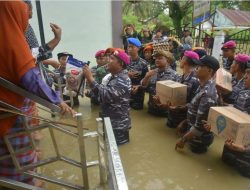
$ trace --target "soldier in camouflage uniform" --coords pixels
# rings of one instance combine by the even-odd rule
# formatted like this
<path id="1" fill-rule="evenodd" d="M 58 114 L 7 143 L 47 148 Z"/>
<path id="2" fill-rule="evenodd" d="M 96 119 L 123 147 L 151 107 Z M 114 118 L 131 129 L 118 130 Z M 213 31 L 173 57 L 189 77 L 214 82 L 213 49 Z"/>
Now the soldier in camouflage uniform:
<path id="1" fill-rule="evenodd" d="M 221 48 L 223 56 L 223 68 L 229 71 L 231 66 L 233 63 L 235 54 L 236 44 L 233 40 L 229 41 L 223 44 L 222 48 Z"/>
<path id="2" fill-rule="evenodd" d="M 193 60 L 199 60 L 199 55 L 196 53 L 192 51 L 185 51 L 184 55 L 181 61 L 180 66 L 183 70 L 183 75 L 176 81 L 186 85 L 187 85 L 187 104 L 183 106 L 174 106 L 174 105 L 169 107 L 168 117 L 167 126 L 171 128 L 176 128 L 179 124 L 181 122 L 187 118 L 187 106 L 191 101 L 194 97 L 196 91 L 199 86 L 199 81 L 195 75 L 195 73 L 194 68 L 195 64 Z"/>
<path id="3" fill-rule="evenodd" d="M 223 101 L 229 104 L 234 104 L 234 102 L 240 91 L 244 88 L 244 84 L 243 79 L 245 73 L 246 67 L 246 62 L 241 62 L 245 60 L 241 58 L 248 55 L 240 54 L 239 54 L 235 56 L 235 59 L 233 63 L 230 68 L 230 72 L 231 72 L 233 76 L 232 85 L 232 92 L 226 94 L 222 92 L 223 96 L 222 94 Z"/>
<path id="4" fill-rule="evenodd" d="M 130 55 L 131 59 L 131 63 L 128 67 L 128 74 L 131 80 L 132 84 L 132 89 L 130 105 L 132 109 L 138 110 L 143 109 L 144 99 L 145 92 L 143 88 L 140 87 L 140 82 L 148 71 L 147 62 L 143 59 L 139 57 L 138 53 L 141 46 L 141 43 L 138 39 L 134 38 L 128 38 L 128 54 Z"/>
<path id="5" fill-rule="evenodd" d="M 99 84 L 101 84 L 102 80 L 102 79 L 107 73 L 106 65 L 107 63 L 106 55 L 105 54 L 105 50 L 100 50 L 96 52 L 95 56 L 97 65 L 96 67 L 92 67 L 92 73 L 94 73 L 95 79 L 95 81 Z M 92 91 L 88 91 L 86 94 L 86 96 L 90 98 L 93 105 L 99 105 L 100 103 L 98 95 L 94 94 Z"/>
<path id="6" fill-rule="evenodd" d="M 95 56 L 97 60 L 97 62 L 99 62 L 98 66 L 96 70 L 96 72 L 95 79 L 98 84 L 101 84 L 103 77 L 107 75 L 105 74 L 108 74 L 107 65 L 108 61 L 107 63 L 107 58 L 104 50 L 100 50 L 102 51 L 99 51 L 99 53 L 97 52 L 96 56 Z"/>
<path id="7" fill-rule="evenodd" d="M 129 130 L 131 127 L 131 120 L 129 114 L 129 102 L 131 90 L 131 81 L 129 77 L 127 72 L 126 67 L 130 62 L 128 55 L 124 52 L 120 51 L 115 51 L 110 58 L 110 62 L 108 66 L 109 73 L 107 81 L 109 81 L 105 85 L 97 83 L 94 79 L 91 73 L 89 68 L 87 66 L 83 68 L 83 72 L 92 89 L 94 93 L 99 94 L 101 104 L 102 112 L 103 117 L 110 117 L 113 129 L 117 144 L 120 145 L 129 142 Z"/>
<path id="8" fill-rule="evenodd" d="M 173 62 L 174 58 L 172 54 L 172 53 L 161 50 L 154 55 L 155 59 L 155 63 L 157 68 L 148 72 L 142 81 L 142 86 L 149 92 L 148 111 L 150 113 L 154 115 L 163 116 L 167 116 L 167 110 L 159 105 L 157 103 L 154 99 L 156 95 L 156 83 L 157 81 L 170 80 L 177 81 L 179 76 L 178 75 L 175 71 L 171 69 L 170 64 Z"/>
<path id="9" fill-rule="evenodd" d="M 196 94 L 188 106 L 187 119 L 187 123 L 188 131 L 182 138 L 178 140 L 176 144 L 176 148 L 183 148 L 186 142 L 189 142 L 190 147 L 192 152 L 198 153 L 202 153 L 207 151 L 207 147 L 212 143 L 214 138 L 213 133 L 207 131 L 204 127 L 203 120 L 207 120 L 209 108 L 218 104 L 218 98 L 217 91 L 215 86 L 215 82 L 213 81 L 213 77 L 219 67 L 219 62 L 213 57 L 208 55 L 203 57 L 198 61 L 196 61 L 197 66 L 196 71 L 197 78 L 200 80 L 200 85 L 196 92 Z"/>
<path id="10" fill-rule="evenodd" d="M 244 146 L 235 144 L 231 139 L 227 139 L 229 140 L 226 140 L 225 145 L 223 150 L 222 159 L 226 164 L 236 167 L 237 169 L 243 176 L 250 177 L 250 144 Z M 234 107 L 248 114 L 250 114 L 250 56 L 245 55 L 241 55 L 237 58 L 246 64 L 246 73 L 243 80 L 244 80 L 244 89 L 243 89 L 239 92 L 234 104 Z M 246 136 L 250 136 L 250 134 L 245 134 Z"/>

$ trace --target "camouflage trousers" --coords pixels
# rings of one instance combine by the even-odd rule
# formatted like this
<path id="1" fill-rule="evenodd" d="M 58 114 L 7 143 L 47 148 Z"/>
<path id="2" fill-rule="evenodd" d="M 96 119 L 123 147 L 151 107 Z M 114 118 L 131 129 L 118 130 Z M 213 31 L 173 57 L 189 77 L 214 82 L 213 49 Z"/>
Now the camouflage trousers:
<path id="1" fill-rule="evenodd" d="M 168 111 L 167 122 L 167 126 L 170 128 L 176 128 L 181 122 L 187 118 L 187 110 L 170 110 Z"/>
<path id="2" fill-rule="evenodd" d="M 213 143 L 214 138 L 214 134 L 211 132 L 206 132 L 199 136 L 199 137 L 197 136 L 192 139 L 193 140 L 188 141 L 188 146 L 189 144 L 190 150 L 194 153 L 195 153 L 199 154 L 207 152 L 208 147 Z M 191 126 L 189 126 L 186 122 L 185 127 L 182 128 L 180 132 L 184 135 L 190 130 Z"/>
<path id="3" fill-rule="evenodd" d="M 114 134 L 116 141 L 116 142 L 118 146 L 124 144 L 125 144 L 129 142 L 129 130 L 121 130 L 113 129 Z"/>
<path id="4" fill-rule="evenodd" d="M 250 154 L 248 153 L 244 153 L 236 151 L 234 151 L 225 146 L 224 147 L 222 155 L 222 158 L 223 162 L 230 166 L 232 166 L 236 168 L 240 174 L 246 177 L 250 178 Z"/>
<path id="5" fill-rule="evenodd" d="M 214 134 L 212 132 L 208 132 L 203 134 L 199 137 L 196 137 L 190 141 L 189 142 L 189 146 L 192 152 L 195 153 L 199 154 L 207 152 L 207 148 L 213 143 L 214 138 Z"/>
<path id="6" fill-rule="evenodd" d="M 167 117 L 168 115 L 168 111 L 165 109 L 163 109 L 156 105 L 153 100 L 153 96 L 151 95 L 149 95 L 148 108 L 148 113 L 152 114 L 153 115 L 163 117 Z"/>
<path id="7" fill-rule="evenodd" d="M 140 110 L 143 109 L 144 101 L 145 91 L 141 89 L 140 88 L 136 94 L 131 94 L 130 101 L 130 107 L 136 110 Z"/>
<path id="8" fill-rule="evenodd" d="M 113 130 L 114 136 L 115 136 L 116 142 L 118 146 L 124 144 L 128 143 L 129 141 L 129 131 L 130 127 L 129 128 L 125 127 L 123 129 L 121 128 L 117 128 L 117 125 L 116 124 L 120 122 L 116 122 L 111 118 L 110 117 L 111 121 L 111 122 Z M 104 112 L 99 112 L 99 116 L 103 118 L 105 117 L 109 117 L 106 115 L 102 113 Z M 127 124 L 130 126 L 129 123 Z M 122 125 L 121 123 L 120 126 Z"/>

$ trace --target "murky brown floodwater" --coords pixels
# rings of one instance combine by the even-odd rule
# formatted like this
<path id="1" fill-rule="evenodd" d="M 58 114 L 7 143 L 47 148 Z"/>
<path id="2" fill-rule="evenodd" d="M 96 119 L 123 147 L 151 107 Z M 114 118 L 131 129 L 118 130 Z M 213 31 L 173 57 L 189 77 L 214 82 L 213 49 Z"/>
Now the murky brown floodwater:
<path id="1" fill-rule="evenodd" d="M 165 127 L 166 119 L 148 115 L 146 108 L 142 111 L 137 111 L 131 110 L 131 114 L 133 127 L 130 132 L 131 142 L 120 147 L 119 149 L 129 188 L 132 190 L 209 190 L 213 189 L 217 190 L 250 190 L 250 180 L 239 175 L 236 170 L 224 164 L 220 158 L 223 146 L 223 139 L 216 138 L 214 143 L 206 154 L 200 155 L 193 154 L 187 147 L 182 151 L 174 151 L 175 144 L 177 137 L 175 134 L 175 130 Z M 65 179 L 75 183 L 81 184 L 81 171 L 77 168 L 60 162 L 40 168 L 42 172 L 60 179 Z M 58 140 L 61 154 L 66 155 L 71 158 L 79 159 L 79 151 L 76 139 L 56 131 L 56 137 Z M 89 99 L 85 98 L 81 100 L 81 104 L 77 111 L 84 113 L 85 122 L 85 126 L 94 131 L 96 126 L 95 119 L 98 115 L 99 107 L 90 107 Z M 45 137 L 41 142 L 40 146 L 44 151 L 44 156 L 53 155 L 54 150 L 48 136 L 48 131 L 43 130 Z M 92 160 L 97 159 L 97 148 L 95 139 L 88 139 L 86 142 L 88 160 Z M 90 183 L 92 188 L 97 189 L 99 180 L 98 173 L 98 167 L 88 169 L 90 176 Z M 47 189 L 66 189 L 55 185 L 47 184 Z"/>

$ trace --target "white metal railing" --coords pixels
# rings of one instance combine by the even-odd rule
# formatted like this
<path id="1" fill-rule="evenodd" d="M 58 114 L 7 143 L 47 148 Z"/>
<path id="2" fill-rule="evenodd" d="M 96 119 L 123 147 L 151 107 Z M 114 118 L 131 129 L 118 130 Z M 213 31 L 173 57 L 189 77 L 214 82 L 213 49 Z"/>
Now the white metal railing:
<path id="1" fill-rule="evenodd" d="M 0 108 L 4 111 L 0 115 L 0 120 L 14 114 L 19 115 L 22 117 L 24 125 L 24 130 L 20 132 L 9 134 L 4 136 L 4 140 L 8 148 L 9 154 L 0 157 L 0 160 L 7 159 L 12 159 L 13 162 L 18 172 L 49 182 L 69 188 L 74 189 L 89 189 L 88 173 L 87 168 L 95 166 L 99 166 L 100 176 L 100 184 L 108 184 L 109 189 L 120 190 L 127 190 L 128 188 L 121 161 L 113 132 L 111 123 L 109 118 L 104 118 L 104 121 L 100 118 L 97 119 L 97 131 L 86 132 L 84 127 L 82 115 L 80 112 L 75 115 L 76 121 L 74 125 L 70 124 L 70 125 L 55 122 L 45 119 L 43 123 L 39 125 L 30 127 L 27 121 L 28 116 L 24 115 L 20 110 L 0 100 Z M 37 130 L 47 129 L 49 129 L 49 132 L 56 155 L 56 156 L 44 159 L 32 164 L 21 167 L 16 156 L 21 153 L 24 153 L 31 150 L 35 150 L 35 143 L 31 137 L 31 133 Z M 82 177 L 83 185 L 79 185 L 73 184 L 67 181 L 53 178 L 36 172 L 32 169 L 52 163 L 57 162 L 58 161 L 62 161 L 66 163 L 80 168 L 82 172 Z M 80 162 L 71 159 L 59 152 L 57 140 L 54 134 L 54 130 L 58 130 L 66 134 L 74 137 L 78 139 L 80 158 Z M 30 99 L 56 112 L 60 111 L 59 107 L 33 94 L 32 94 L 10 82 L 0 77 L 0 85 L 14 92 Z M 86 162 L 85 139 L 89 137 L 92 138 L 98 138 L 98 160 Z M 20 134 L 26 134 L 30 140 L 30 146 L 18 150 L 14 150 L 9 140 Z M 0 186 L 13 189 L 40 189 L 23 183 L 4 178 L 0 178 Z M 76 128 L 77 132 L 73 132 L 67 128 L 68 126 Z"/>
<path id="2" fill-rule="evenodd" d="M 106 176 L 106 179 L 101 179 L 103 180 L 107 180 L 107 183 L 110 190 L 128 190 L 128 187 L 123 168 L 117 145 L 115 138 L 110 120 L 110 118 L 106 117 L 105 116 L 104 121 L 100 118 L 97 118 L 98 128 L 97 130 L 99 134 L 99 154 L 103 155 L 105 159 L 104 164 L 100 160 L 100 172 L 102 177 Z"/>

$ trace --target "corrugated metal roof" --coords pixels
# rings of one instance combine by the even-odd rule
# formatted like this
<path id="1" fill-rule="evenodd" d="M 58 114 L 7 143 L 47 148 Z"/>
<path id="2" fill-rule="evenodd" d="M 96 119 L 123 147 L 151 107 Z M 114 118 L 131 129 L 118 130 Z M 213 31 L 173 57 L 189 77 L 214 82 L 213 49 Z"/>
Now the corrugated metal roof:
<path id="1" fill-rule="evenodd" d="M 231 10 L 229 9 L 219 9 L 218 11 L 220 12 L 233 22 L 235 26 L 250 26 L 250 11 Z"/>

